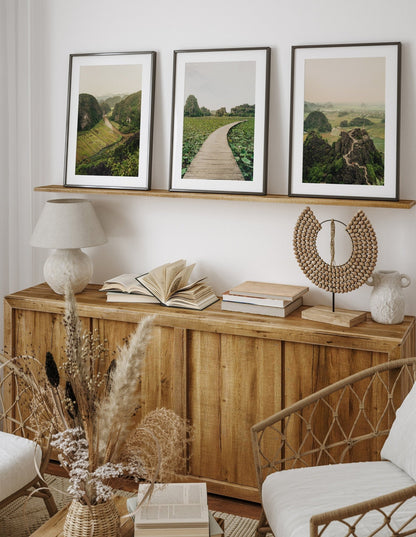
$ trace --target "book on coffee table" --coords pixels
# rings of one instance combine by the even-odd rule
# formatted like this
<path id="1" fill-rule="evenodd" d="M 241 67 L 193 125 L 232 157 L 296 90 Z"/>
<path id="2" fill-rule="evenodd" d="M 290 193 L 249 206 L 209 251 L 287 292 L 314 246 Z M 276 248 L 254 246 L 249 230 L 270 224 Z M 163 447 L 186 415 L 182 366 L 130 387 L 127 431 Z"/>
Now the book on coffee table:
<path id="1" fill-rule="evenodd" d="M 207 491 L 205 483 L 171 483 L 167 484 L 156 484 L 149 499 L 144 499 L 150 484 L 140 484 L 136 500 L 138 505 L 144 500 L 134 515 L 134 537 L 209 537 L 209 515 L 207 501 Z"/>
<path id="2" fill-rule="evenodd" d="M 224 519 L 220 517 L 216 517 L 209 511 L 209 537 L 224 537 Z M 130 514 L 133 521 L 134 522 L 135 517 L 133 513 L 136 511 L 138 504 L 138 497 L 134 496 L 127 499 L 127 509 Z"/>

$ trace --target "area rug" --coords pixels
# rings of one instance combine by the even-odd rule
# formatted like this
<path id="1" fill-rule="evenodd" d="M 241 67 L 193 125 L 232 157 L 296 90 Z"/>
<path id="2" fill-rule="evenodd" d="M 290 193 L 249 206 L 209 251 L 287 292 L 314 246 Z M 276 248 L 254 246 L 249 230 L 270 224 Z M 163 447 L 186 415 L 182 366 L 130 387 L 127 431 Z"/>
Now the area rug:
<path id="1" fill-rule="evenodd" d="M 0 511 L 0 537 L 28 537 L 49 518 L 44 502 L 40 499 L 32 497 L 28 500 L 22 499 L 18 499 L 13 502 Z M 236 516 L 224 513 L 214 512 L 214 516 L 219 516 L 225 519 L 225 537 L 254 537 L 256 524 L 256 520 Z M 65 493 L 68 481 L 64 478 L 50 475 L 46 475 L 46 480 L 50 486 L 56 502 L 58 509 L 60 509 L 69 503 L 70 499 Z M 134 493 L 119 491 L 120 495 L 127 497 L 132 497 Z"/>

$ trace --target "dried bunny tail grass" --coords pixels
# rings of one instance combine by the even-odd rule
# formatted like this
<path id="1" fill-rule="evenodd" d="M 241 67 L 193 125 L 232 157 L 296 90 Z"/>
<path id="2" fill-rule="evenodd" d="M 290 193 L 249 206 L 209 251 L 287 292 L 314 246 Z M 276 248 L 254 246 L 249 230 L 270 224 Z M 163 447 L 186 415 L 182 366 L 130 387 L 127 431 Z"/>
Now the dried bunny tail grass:
<path id="1" fill-rule="evenodd" d="M 116 461 L 119 453 L 127 438 L 136 425 L 136 411 L 140 401 L 140 377 L 147 346 L 151 336 L 153 320 L 153 316 L 145 317 L 132 335 L 129 342 L 120 349 L 116 365 L 111 374 L 110 384 L 111 388 L 97 411 L 97 424 L 100 436 L 99 453 L 98 461 Z"/>
<path id="2" fill-rule="evenodd" d="M 192 437 L 192 429 L 186 420 L 177 415 L 174 411 L 164 408 L 159 408 L 147 414 L 128 440 L 121 457 L 133 466 L 141 467 L 146 479 L 151 480 L 155 479 L 162 482 L 174 481 L 182 478 L 185 473 L 187 457 L 187 447 Z"/>

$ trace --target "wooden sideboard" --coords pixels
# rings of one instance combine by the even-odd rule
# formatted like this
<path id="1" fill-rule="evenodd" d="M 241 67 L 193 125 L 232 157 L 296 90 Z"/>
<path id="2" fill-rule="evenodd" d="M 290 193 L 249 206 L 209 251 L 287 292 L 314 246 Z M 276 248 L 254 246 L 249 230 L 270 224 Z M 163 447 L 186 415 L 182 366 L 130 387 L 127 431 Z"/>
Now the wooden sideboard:
<path id="1" fill-rule="evenodd" d="M 99 286 L 91 284 L 77 298 L 79 314 L 87 328 L 99 330 L 101 337 L 107 339 L 111 360 L 113 352 L 133 330 L 137 322 L 147 315 L 154 315 L 154 334 L 148 350 L 142 385 L 143 398 L 142 409 L 144 413 L 158 406 L 167 406 L 190 420 L 196 432 L 190 449 L 189 476 L 207 481 L 209 492 L 250 500 L 258 501 L 249 427 L 255 423 L 314 391 L 350 374 L 385 361 L 415 355 L 415 318 L 407 316 L 401 325 L 388 326 L 374 323 L 369 319 L 354 328 L 343 328 L 301 319 L 299 310 L 284 319 L 222 311 L 220 301 L 201 312 L 153 305 L 107 303 L 105 294 L 98 291 Z M 11 355 L 33 353 L 42 360 L 49 350 L 60 363 L 64 353 L 63 298 L 55 293 L 44 283 L 5 297 L 5 350 Z"/>

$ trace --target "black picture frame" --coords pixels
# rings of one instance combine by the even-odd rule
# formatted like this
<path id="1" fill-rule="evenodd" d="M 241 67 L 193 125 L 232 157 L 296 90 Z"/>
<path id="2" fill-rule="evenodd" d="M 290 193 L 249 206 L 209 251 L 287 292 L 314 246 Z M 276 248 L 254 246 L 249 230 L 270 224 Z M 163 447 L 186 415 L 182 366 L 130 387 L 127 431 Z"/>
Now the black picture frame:
<path id="1" fill-rule="evenodd" d="M 153 122 L 156 52 L 151 51 L 133 52 L 87 53 L 70 55 L 69 66 L 67 120 L 64 183 L 65 187 L 148 190 L 151 182 Z"/>
<path id="2" fill-rule="evenodd" d="M 400 82 L 401 72 L 401 42 L 387 42 L 381 43 L 340 44 L 293 46 L 291 61 L 291 97 L 289 159 L 289 196 L 383 200 L 398 201 L 399 195 Z"/>
<path id="3" fill-rule="evenodd" d="M 271 47 L 174 50 L 170 169 L 169 191 L 226 193 L 264 195 L 267 190 L 267 160 L 270 70 Z"/>

